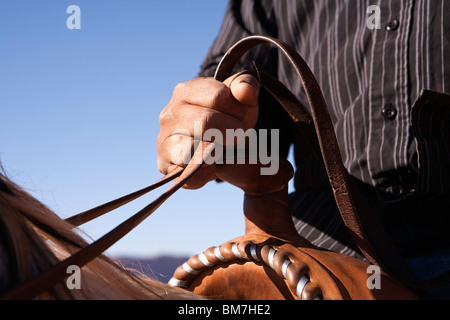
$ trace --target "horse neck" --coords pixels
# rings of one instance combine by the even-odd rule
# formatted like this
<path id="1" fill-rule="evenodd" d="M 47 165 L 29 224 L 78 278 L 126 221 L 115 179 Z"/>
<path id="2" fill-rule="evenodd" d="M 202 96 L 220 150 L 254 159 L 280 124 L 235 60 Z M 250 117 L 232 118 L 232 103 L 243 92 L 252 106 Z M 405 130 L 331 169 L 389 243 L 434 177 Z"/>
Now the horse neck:
<path id="1" fill-rule="evenodd" d="M 36 276 L 43 271 L 87 245 L 86 241 L 74 230 L 73 226 L 63 220 L 43 204 L 29 194 L 0 174 L 0 296 L 17 287 Z M 159 283 L 145 279 L 137 279 L 106 257 L 102 255 L 81 268 L 81 290 L 71 289 L 63 282 L 58 284 L 49 292 L 41 294 L 37 299 L 199 299 L 196 295 Z"/>

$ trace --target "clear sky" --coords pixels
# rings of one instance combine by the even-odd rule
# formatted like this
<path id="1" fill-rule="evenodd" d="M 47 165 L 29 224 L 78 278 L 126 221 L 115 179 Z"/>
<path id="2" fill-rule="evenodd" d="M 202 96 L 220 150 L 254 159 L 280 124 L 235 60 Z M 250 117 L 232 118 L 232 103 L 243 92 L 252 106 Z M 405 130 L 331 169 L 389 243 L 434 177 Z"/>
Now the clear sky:
<path id="1" fill-rule="evenodd" d="M 8 175 L 32 194 L 64 218 L 144 187 L 162 177 L 156 166 L 156 140 L 159 129 L 158 117 L 161 110 L 169 101 L 176 83 L 195 78 L 204 55 L 219 31 L 227 0 L 160 1 L 150 0 L 89 0 L 55 0 L 33 1 L 0 1 L 0 159 Z M 194 254 L 242 235 L 244 231 L 242 204 L 243 194 L 238 188 L 214 182 L 199 190 L 180 190 L 143 223 L 109 250 L 110 255 L 145 256 Z M 165 187 L 127 206 L 82 227 L 90 238 L 95 240 L 142 208 L 167 188 Z M 70 15 L 66 12 L 68 5 L 78 5 L 81 10 L 81 29 L 68 30 L 66 22 Z"/>

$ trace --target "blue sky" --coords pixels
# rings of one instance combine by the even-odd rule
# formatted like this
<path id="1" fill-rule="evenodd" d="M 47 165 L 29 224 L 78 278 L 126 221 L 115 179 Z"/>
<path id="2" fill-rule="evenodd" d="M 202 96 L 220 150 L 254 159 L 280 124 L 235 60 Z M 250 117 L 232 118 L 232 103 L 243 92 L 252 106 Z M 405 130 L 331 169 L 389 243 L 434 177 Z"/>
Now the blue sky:
<path id="1" fill-rule="evenodd" d="M 168 102 L 175 84 L 195 77 L 205 53 L 219 31 L 227 0 L 162 1 L 142 0 L 101 1 L 63 0 L 29 1 L 0 1 L 0 159 L 8 175 L 62 217 L 66 217 L 144 187 L 162 177 L 156 166 L 156 138 L 159 130 L 158 117 L 160 111 Z M 198 253 L 213 245 L 217 245 L 243 234 L 242 191 L 225 184 L 211 183 L 198 191 L 180 190 L 142 224 L 108 251 L 110 255 L 154 256 L 161 254 L 181 255 Z M 164 188 L 109 215 L 81 227 L 90 238 L 96 239 L 142 208 L 165 189 Z M 81 30 L 70 30 L 66 27 L 67 7 L 73 3 L 81 8 Z"/>
<path id="2" fill-rule="evenodd" d="M 228 0 L 159 1 L 153 0 L 73 0 L 69 1 L 57 0 L 31 1 L 0 1 L 0 160 L 8 176 L 64 218 L 137 190 L 161 178 L 156 162 L 156 140 L 159 129 L 158 117 L 161 110 L 169 101 L 174 87 L 178 83 L 195 77 L 205 54 L 218 33 Z M 108 251 L 111 256 L 123 255 L 149 257 L 159 255 L 187 255 L 199 253 L 213 245 L 217 245 L 244 234 L 244 220 L 242 210 L 243 193 L 233 186 L 213 182 L 199 190 L 180 190 L 145 221 Z M 164 191 L 165 187 L 82 227 L 88 238 L 97 239 L 142 208 Z M 81 30 L 68 30 L 66 22 L 70 15 L 65 12 L 71 4 L 81 7 Z"/>

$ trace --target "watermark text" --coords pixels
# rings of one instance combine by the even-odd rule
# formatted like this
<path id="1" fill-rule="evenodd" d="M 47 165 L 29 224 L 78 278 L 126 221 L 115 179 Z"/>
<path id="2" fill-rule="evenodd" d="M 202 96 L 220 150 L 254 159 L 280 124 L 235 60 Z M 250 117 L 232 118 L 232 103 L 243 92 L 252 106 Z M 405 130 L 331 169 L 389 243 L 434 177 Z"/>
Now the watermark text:
<path id="1" fill-rule="evenodd" d="M 259 163 L 263 165 L 260 170 L 261 175 L 275 175 L 279 169 L 279 129 L 249 129 L 245 131 L 242 129 L 226 129 L 224 134 L 219 129 L 211 128 L 203 131 L 201 121 L 194 121 L 194 137 L 191 137 L 190 132 L 186 129 L 175 130 L 171 137 L 172 142 L 177 142 L 171 152 L 171 160 L 175 165 L 188 164 L 192 160 L 195 164 L 199 164 L 204 160 L 206 164 L 255 164 Z M 192 157 L 191 141 L 194 140 L 194 150 L 196 149 L 200 141 L 214 141 L 214 148 L 208 158 L 203 159 L 202 155 Z M 224 149 L 226 151 L 224 156 Z"/>
<path id="2" fill-rule="evenodd" d="M 75 5 L 71 5 L 67 7 L 66 13 L 71 14 L 67 19 L 66 21 L 66 25 L 69 30 L 77 29 L 77 30 L 81 29 L 81 10 L 79 6 Z"/>

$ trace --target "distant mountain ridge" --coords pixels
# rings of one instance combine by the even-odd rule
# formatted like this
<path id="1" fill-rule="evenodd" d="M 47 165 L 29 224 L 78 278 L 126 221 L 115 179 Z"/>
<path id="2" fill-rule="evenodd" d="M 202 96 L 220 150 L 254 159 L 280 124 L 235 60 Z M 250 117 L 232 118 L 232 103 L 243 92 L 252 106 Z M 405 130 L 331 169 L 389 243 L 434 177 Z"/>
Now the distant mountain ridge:
<path id="1" fill-rule="evenodd" d="M 134 274 L 143 274 L 153 279 L 161 282 L 166 283 L 170 280 L 176 268 L 186 262 L 190 257 L 158 256 L 160 257 L 148 258 L 124 257 L 116 257 L 112 259 L 117 262 L 117 263 Z"/>

